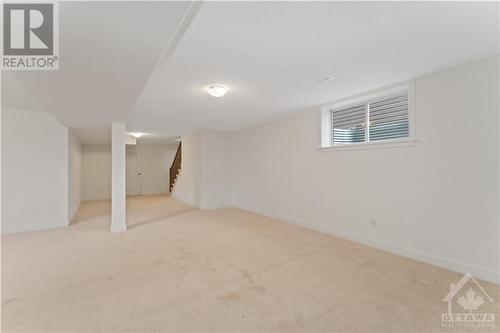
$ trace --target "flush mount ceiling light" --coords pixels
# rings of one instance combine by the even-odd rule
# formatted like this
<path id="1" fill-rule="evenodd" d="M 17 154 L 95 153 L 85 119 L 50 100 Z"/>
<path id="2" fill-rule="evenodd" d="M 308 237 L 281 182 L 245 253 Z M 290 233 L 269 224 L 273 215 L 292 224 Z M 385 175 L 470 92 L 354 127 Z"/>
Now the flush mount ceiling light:
<path id="1" fill-rule="evenodd" d="M 219 84 L 215 84 L 207 87 L 206 86 L 206 90 L 211 96 L 216 97 L 221 97 L 225 95 L 228 92 L 229 88 L 227 86 Z"/>
<path id="2" fill-rule="evenodd" d="M 134 136 L 136 139 L 141 137 L 142 135 L 143 137 L 143 133 L 130 133 L 130 135 Z"/>

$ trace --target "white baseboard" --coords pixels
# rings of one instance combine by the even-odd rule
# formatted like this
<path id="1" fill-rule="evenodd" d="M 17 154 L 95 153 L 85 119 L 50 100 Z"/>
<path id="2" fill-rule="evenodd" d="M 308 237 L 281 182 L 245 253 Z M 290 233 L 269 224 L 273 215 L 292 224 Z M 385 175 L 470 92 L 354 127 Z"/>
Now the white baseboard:
<path id="1" fill-rule="evenodd" d="M 172 191 L 170 195 L 171 197 L 184 204 L 197 208 L 199 208 L 198 205 L 193 204 L 193 203 L 188 201 L 181 197 L 176 194 L 175 191 Z"/>
<path id="2" fill-rule="evenodd" d="M 231 205 L 201 205 L 200 209 L 204 210 L 217 209 L 221 209 L 225 208 L 232 207 Z"/>
<path id="3" fill-rule="evenodd" d="M 68 226 L 67 221 L 64 221 L 63 223 L 55 225 L 43 226 L 38 226 L 25 228 L 23 227 L 15 229 L 11 229 L 6 231 L 5 228 L 0 225 L 0 234 L 2 235 L 6 235 L 22 233 L 29 232 L 42 231 L 59 228 L 67 228 Z"/>
<path id="4" fill-rule="evenodd" d="M 70 212 L 67 226 L 71 225 L 71 223 L 73 220 L 77 212 L 81 205 L 81 200 L 78 205 L 79 206 L 75 208 L 73 212 Z"/>
<path id="5" fill-rule="evenodd" d="M 204 210 L 215 209 L 219 209 L 231 207 L 233 206 L 230 204 L 206 205 L 208 204 L 195 204 L 184 199 L 176 195 L 175 191 L 171 192 L 171 197 L 181 202 L 190 206 Z"/>
<path id="6" fill-rule="evenodd" d="M 114 233 L 118 233 L 123 232 L 127 230 L 127 226 L 126 224 L 114 225 L 112 223 L 111 228 L 111 232 Z"/>
<path id="7" fill-rule="evenodd" d="M 294 218 L 266 212 L 259 209 L 252 208 L 239 205 L 233 203 L 233 207 L 251 212 L 292 224 L 315 230 L 324 233 L 330 234 L 366 245 L 402 256 L 443 268 L 452 271 L 462 273 L 468 272 L 479 279 L 495 283 L 500 283 L 500 273 L 490 270 L 449 259 L 436 255 L 413 249 L 397 245 L 391 244 L 374 239 L 341 230 L 329 227 L 315 225 L 298 220 Z"/>

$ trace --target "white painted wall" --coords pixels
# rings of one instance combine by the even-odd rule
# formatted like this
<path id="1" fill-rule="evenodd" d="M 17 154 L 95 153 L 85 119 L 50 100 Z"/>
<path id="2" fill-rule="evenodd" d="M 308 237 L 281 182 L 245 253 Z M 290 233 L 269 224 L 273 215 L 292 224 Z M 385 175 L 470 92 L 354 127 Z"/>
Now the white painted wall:
<path id="1" fill-rule="evenodd" d="M 70 222 L 72 220 L 81 203 L 82 191 L 82 145 L 72 130 L 69 128 L 68 135 L 68 218 Z"/>
<path id="2" fill-rule="evenodd" d="M 231 196 L 232 192 L 231 183 L 231 133 L 223 131 L 209 130 L 200 130 L 187 134 L 182 137 L 182 158 L 181 171 L 173 191 L 172 196 L 193 206 L 205 209 L 226 207 L 231 205 Z"/>
<path id="3" fill-rule="evenodd" d="M 98 145 L 83 145 L 82 162 L 82 200 L 86 201 L 111 199 L 111 147 L 108 145 L 104 146 Z"/>
<path id="4" fill-rule="evenodd" d="M 169 170 L 177 149 L 177 145 L 165 144 L 137 143 L 137 147 L 138 151 L 139 167 L 141 174 L 140 178 L 142 195 L 168 193 L 169 174 Z M 82 201 L 111 199 L 111 146 L 83 145 L 82 162 Z"/>
<path id="5" fill-rule="evenodd" d="M 51 114 L 42 112 L 14 109 L 2 109 L 2 116 L 2 223 L 2 233 L 9 233 L 65 226 L 69 225 L 68 214 L 68 129 L 59 123 Z"/>
<path id="6" fill-rule="evenodd" d="M 142 195 L 157 194 L 169 192 L 169 170 L 176 153 L 178 145 L 172 144 L 161 144 L 139 143 L 137 145 L 141 177 L 141 187 Z"/>
<path id="7" fill-rule="evenodd" d="M 416 78 L 416 133 L 418 141 L 415 146 L 386 149 L 376 149 L 327 152 L 318 150 L 320 143 L 320 109 L 315 108 L 299 114 L 243 130 L 234 134 L 233 205 L 290 222 L 304 225 L 457 271 L 468 271 L 481 278 L 499 281 L 499 144 L 499 57 L 491 57 L 474 63 Z M 373 218 L 376 227 L 370 226 Z"/>
<path id="8" fill-rule="evenodd" d="M 200 207 L 201 203 L 201 184 L 202 142 L 202 131 L 196 131 L 182 135 L 182 155 L 181 170 L 172 193 L 173 197 L 190 205 L 196 207 Z"/>
<path id="9" fill-rule="evenodd" d="M 204 209 L 226 207 L 231 205 L 232 195 L 232 179 L 231 174 L 232 170 L 231 159 L 231 133 L 222 131 L 210 130 L 204 130 L 201 132 L 202 138 L 202 142 L 201 185 L 201 198 L 200 207 Z"/>

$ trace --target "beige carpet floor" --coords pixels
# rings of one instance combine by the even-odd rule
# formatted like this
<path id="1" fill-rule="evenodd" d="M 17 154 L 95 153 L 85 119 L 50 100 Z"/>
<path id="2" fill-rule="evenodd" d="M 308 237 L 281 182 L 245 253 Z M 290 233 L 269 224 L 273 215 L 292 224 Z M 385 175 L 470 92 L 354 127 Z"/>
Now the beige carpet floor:
<path id="1" fill-rule="evenodd" d="M 233 208 L 202 211 L 194 209 L 168 197 L 154 196 L 128 199 L 128 231 L 117 235 L 109 232 L 110 202 L 90 202 L 82 204 L 72 225 L 64 228 L 2 236 L 2 328 L 4 332 L 18 331 L 41 332 L 113 332 L 120 331 L 143 332 L 161 331 L 170 332 L 267 332 L 272 331 L 291 332 L 420 332 L 441 331 L 446 332 L 475 331 L 469 329 L 441 328 L 441 314 L 446 312 L 448 306 L 442 300 L 449 290 L 449 283 L 458 281 L 461 275 L 321 233 L 298 227 Z M 480 281 L 482 285 L 497 302 L 483 304 L 480 311 L 499 314 L 500 286 Z"/>

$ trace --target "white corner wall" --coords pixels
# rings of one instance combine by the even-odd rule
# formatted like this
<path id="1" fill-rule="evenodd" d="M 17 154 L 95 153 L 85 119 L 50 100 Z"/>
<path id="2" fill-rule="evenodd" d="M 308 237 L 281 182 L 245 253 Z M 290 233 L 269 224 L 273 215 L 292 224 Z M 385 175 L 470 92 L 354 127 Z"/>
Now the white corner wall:
<path id="1" fill-rule="evenodd" d="M 173 144 L 163 144 L 141 143 L 137 144 L 141 177 L 141 191 L 142 195 L 159 194 L 169 192 L 169 171 L 177 150 L 177 145 Z"/>
<path id="2" fill-rule="evenodd" d="M 111 145 L 83 145 L 82 156 L 82 201 L 105 200 L 111 200 Z"/>
<path id="3" fill-rule="evenodd" d="M 232 170 L 231 161 L 231 133 L 222 131 L 212 130 L 203 130 L 201 133 L 202 147 L 201 152 L 202 156 L 201 171 L 201 189 L 200 208 L 205 209 L 209 209 L 226 207 L 231 205 L 232 197 L 232 179 L 231 174 Z"/>
<path id="4" fill-rule="evenodd" d="M 68 136 L 68 218 L 70 222 L 73 218 L 81 203 L 82 185 L 82 146 L 79 140 L 71 129 L 69 129 Z"/>
<path id="5" fill-rule="evenodd" d="M 453 270 L 463 272 L 467 271 L 483 279 L 499 282 L 499 165 L 499 56 L 489 58 L 421 77 L 416 79 L 416 145 L 408 147 L 327 152 L 318 150 L 320 143 L 320 109 L 314 108 L 302 113 L 234 133 L 233 194 L 234 206 L 337 235 Z"/>
<path id="6" fill-rule="evenodd" d="M 206 209 L 218 208 L 230 206 L 232 193 L 231 180 L 231 133 L 222 131 L 210 130 L 199 130 L 182 136 L 182 157 L 181 170 L 172 194 L 172 196 L 195 207 Z"/>
<path id="7" fill-rule="evenodd" d="M 2 116 L 2 208 L 2 233 L 9 233 L 65 226 L 69 225 L 68 212 L 68 129 L 59 123 L 51 114 L 42 112 L 14 109 L 2 109 Z"/>
<path id="8" fill-rule="evenodd" d="M 201 151 L 202 137 L 201 131 L 195 131 L 182 136 L 182 148 L 181 152 L 182 156 L 181 169 L 179 176 L 177 178 L 175 186 L 172 192 L 173 197 L 194 207 L 200 207 L 201 203 L 201 171 L 202 155 Z"/>

